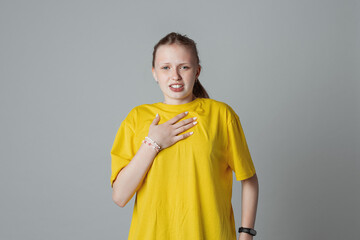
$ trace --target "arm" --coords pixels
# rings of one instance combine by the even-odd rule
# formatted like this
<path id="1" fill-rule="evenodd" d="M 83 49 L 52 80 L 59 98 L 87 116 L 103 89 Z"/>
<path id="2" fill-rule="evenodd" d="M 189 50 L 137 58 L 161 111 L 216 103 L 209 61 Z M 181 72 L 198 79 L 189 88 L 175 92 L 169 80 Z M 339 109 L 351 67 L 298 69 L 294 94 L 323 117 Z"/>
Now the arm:
<path id="1" fill-rule="evenodd" d="M 133 196 L 140 187 L 153 161 L 157 154 L 156 150 L 146 144 L 142 143 L 138 151 L 133 158 L 119 173 L 113 184 L 113 191 L 112 198 L 115 203 L 120 207 L 124 207 L 127 203 Z"/>
<path id="2" fill-rule="evenodd" d="M 254 228 L 257 208 L 259 188 L 257 175 L 256 174 L 250 178 L 241 181 L 242 185 L 242 207 L 241 226 L 250 228 Z M 241 232 L 239 236 L 239 240 L 252 240 L 253 238 L 254 237 L 247 233 Z"/>
<path id="3" fill-rule="evenodd" d="M 145 177 L 155 158 L 158 153 L 150 146 L 142 143 L 139 149 L 131 160 L 118 174 L 112 185 L 113 189 L 112 198 L 115 203 L 120 207 L 124 207 L 127 203 L 140 188 Z M 191 118 L 180 121 L 179 120 L 187 115 L 187 111 L 179 114 L 166 122 L 162 124 L 158 124 L 160 120 L 160 116 L 158 114 L 150 126 L 148 136 L 156 142 L 164 149 L 171 146 L 177 142 L 191 136 L 192 132 L 190 132 L 183 134 L 179 134 L 197 125 L 196 124 L 195 119 Z"/>

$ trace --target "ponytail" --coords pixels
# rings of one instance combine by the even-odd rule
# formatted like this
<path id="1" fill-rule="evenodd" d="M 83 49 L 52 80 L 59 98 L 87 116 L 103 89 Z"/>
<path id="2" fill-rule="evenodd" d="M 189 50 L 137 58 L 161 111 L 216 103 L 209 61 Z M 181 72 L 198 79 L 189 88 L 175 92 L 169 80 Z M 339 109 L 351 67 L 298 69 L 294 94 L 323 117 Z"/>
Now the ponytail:
<path id="1" fill-rule="evenodd" d="M 204 87 L 203 87 L 198 78 L 195 81 L 195 83 L 193 89 L 193 94 L 196 96 L 194 97 L 201 98 L 210 98 Z"/>

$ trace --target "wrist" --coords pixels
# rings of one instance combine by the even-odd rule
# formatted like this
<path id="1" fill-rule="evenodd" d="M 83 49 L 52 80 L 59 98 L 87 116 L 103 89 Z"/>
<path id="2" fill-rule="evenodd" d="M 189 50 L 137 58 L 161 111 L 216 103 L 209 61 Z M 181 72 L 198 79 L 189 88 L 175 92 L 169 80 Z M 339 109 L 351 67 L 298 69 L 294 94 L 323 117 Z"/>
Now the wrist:
<path id="1" fill-rule="evenodd" d="M 157 143 L 147 136 L 142 142 L 149 147 L 150 147 L 154 149 L 156 153 L 159 153 L 162 149 Z"/>
<path id="2" fill-rule="evenodd" d="M 239 239 L 240 240 L 253 240 L 253 236 L 249 234 L 244 232 L 240 232 Z"/>
<path id="3" fill-rule="evenodd" d="M 146 151 L 150 153 L 155 155 L 155 157 L 158 153 L 158 150 L 157 152 L 155 148 L 154 150 L 154 147 L 150 145 L 146 142 L 142 141 L 142 145 Z"/>
<path id="4" fill-rule="evenodd" d="M 254 236 L 256 236 L 257 233 L 255 229 L 247 227 L 243 227 L 241 226 L 238 230 L 239 233 L 243 233 L 247 235 Z"/>

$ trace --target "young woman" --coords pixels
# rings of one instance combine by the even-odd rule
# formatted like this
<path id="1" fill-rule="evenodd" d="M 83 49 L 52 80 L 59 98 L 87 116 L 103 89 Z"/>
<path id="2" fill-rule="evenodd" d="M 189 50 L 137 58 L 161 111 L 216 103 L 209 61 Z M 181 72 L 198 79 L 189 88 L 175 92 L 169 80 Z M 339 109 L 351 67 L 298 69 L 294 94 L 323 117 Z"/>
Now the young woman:
<path id="1" fill-rule="evenodd" d="M 227 104 L 210 98 L 198 79 L 201 69 L 196 43 L 185 35 L 172 32 L 165 36 L 154 46 L 152 66 L 152 73 L 164 96 L 164 101 L 150 104 L 144 104 L 137 106 L 131 110 L 121 124 L 115 138 L 111 151 L 111 185 L 113 189 L 113 201 L 123 208 L 136 193 L 134 208 L 128 240 L 236 240 L 235 222 L 231 200 L 232 196 L 233 170 L 238 181 L 242 180 L 242 210 L 240 240 L 251 240 L 256 232 L 254 228 L 258 197 L 258 183 L 256 173 L 239 118 L 235 111 Z"/>

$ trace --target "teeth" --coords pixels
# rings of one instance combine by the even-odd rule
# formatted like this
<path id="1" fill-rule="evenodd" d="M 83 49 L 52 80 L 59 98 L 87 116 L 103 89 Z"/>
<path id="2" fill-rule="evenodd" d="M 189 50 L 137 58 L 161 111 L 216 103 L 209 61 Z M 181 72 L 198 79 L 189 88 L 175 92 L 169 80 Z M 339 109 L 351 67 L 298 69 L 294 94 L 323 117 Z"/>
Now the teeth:
<path id="1" fill-rule="evenodd" d="M 184 85 L 169 85 L 174 88 L 179 88 L 183 86 Z"/>

